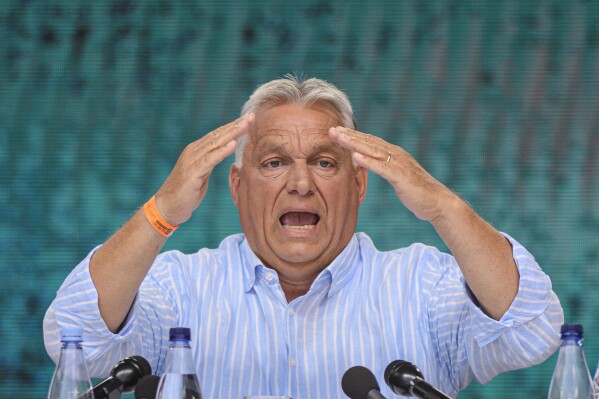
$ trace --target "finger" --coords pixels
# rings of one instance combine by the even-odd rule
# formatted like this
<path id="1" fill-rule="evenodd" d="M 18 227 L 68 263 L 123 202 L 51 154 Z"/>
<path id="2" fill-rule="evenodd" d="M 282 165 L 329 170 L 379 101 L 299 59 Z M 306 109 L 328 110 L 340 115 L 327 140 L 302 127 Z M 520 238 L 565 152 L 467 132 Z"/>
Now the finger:
<path id="1" fill-rule="evenodd" d="M 386 155 L 390 162 L 382 161 L 377 158 L 370 157 L 359 152 L 353 152 L 352 157 L 356 164 L 369 170 L 379 175 L 391 183 L 395 177 L 391 165 L 392 160 L 393 162 L 393 156 L 390 154 Z"/>
<path id="2" fill-rule="evenodd" d="M 378 137 L 371 134 L 361 132 L 348 128 L 341 126 L 334 127 L 335 131 L 346 135 L 353 140 L 357 140 L 364 143 L 369 144 L 381 144 L 386 143 L 384 140 Z"/>
<path id="3" fill-rule="evenodd" d="M 223 146 L 221 146 L 214 150 L 208 153 L 203 159 L 206 163 L 212 167 L 220 163 L 230 155 L 234 153 L 237 145 L 237 143 L 234 139 Z"/>
<path id="4" fill-rule="evenodd" d="M 240 137 L 247 132 L 249 127 L 253 122 L 255 118 L 255 113 L 251 113 L 243 116 L 229 123 L 218 128 L 214 131 L 208 134 L 217 138 L 217 144 L 222 145 L 227 142 L 236 139 Z"/>
<path id="5" fill-rule="evenodd" d="M 234 141 L 248 132 L 251 125 L 254 122 L 255 116 L 252 112 L 239 118 L 227 124 L 222 126 L 207 134 L 195 142 L 193 147 L 202 150 L 213 151 L 225 146 L 232 141 Z"/>
<path id="6" fill-rule="evenodd" d="M 181 154 L 177 162 L 176 169 L 194 179 L 202 179 L 207 178 L 215 166 L 234 153 L 237 146 L 237 140 L 231 139 L 225 143 L 223 137 L 239 137 L 238 131 L 232 135 L 228 132 L 220 136 L 213 135 L 214 131 L 200 139 L 188 145 Z M 242 132 L 247 129 L 252 120 L 253 116 L 250 116 L 249 120 L 241 118 L 223 127 L 230 125 L 228 130 L 241 130 Z"/>
<path id="7" fill-rule="evenodd" d="M 228 143 L 204 154 L 200 157 L 195 157 L 191 164 L 194 178 L 201 179 L 207 179 L 215 167 L 230 155 L 234 153 L 237 144 L 235 140 L 233 140 Z"/>
<path id="8" fill-rule="evenodd" d="M 342 127 L 337 127 L 329 129 L 329 134 L 331 138 L 345 148 L 353 152 L 358 152 L 369 157 L 385 162 L 387 161 L 391 150 L 393 146 L 378 137 Z"/>

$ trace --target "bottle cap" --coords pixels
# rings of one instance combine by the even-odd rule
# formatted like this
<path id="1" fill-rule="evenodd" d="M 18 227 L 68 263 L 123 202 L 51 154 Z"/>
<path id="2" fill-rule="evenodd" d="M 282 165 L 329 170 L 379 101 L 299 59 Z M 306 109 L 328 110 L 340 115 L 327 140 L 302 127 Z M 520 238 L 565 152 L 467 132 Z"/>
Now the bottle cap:
<path id="1" fill-rule="evenodd" d="M 191 339 L 191 335 L 190 328 L 184 327 L 178 327 L 174 328 L 169 329 L 169 339 L 170 341 L 179 340 L 185 340 L 189 341 Z"/>
<path id="2" fill-rule="evenodd" d="M 577 335 L 583 336 L 583 326 L 580 324 L 565 324 L 561 326 L 561 332 L 562 336 L 566 336 Z"/>
<path id="3" fill-rule="evenodd" d="M 80 327 L 64 327 L 62 328 L 61 329 L 61 342 L 70 341 L 77 341 L 81 342 L 82 340 L 82 328 Z"/>

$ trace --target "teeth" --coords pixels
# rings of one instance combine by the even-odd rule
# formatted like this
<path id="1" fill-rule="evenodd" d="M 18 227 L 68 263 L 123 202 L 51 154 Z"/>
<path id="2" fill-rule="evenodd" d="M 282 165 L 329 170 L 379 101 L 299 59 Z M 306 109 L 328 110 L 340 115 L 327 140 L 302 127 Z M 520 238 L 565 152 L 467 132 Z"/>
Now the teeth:
<path id="1" fill-rule="evenodd" d="M 316 225 L 308 225 L 298 226 L 288 225 L 284 225 L 284 228 L 291 230 L 307 230 L 312 228 Z"/>

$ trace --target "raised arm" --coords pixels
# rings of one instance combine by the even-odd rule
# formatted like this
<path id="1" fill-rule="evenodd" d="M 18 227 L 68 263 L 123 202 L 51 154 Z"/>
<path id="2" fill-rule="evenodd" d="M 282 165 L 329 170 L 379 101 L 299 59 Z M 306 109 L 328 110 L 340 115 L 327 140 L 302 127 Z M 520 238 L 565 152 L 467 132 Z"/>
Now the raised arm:
<path id="1" fill-rule="evenodd" d="M 471 290 L 485 313 L 498 321 L 507 310 L 518 293 L 519 275 L 512 253 L 511 245 L 500 233 L 484 220 L 460 197 L 435 179 L 404 150 L 377 137 L 341 127 L 329 129 L 330 138 L 353 152 L 353 158 L 357 164 L 378 174 L 391 184 L 401 202 L 419 218 L 430 222 L 444 241 L 457 261 Z"/>
<path id="2" fill-rule="evenodd" d="M 153 262 L 168 239 L 153 229 L 144 213 L 143 209 L 139 209 L 130 220 L 100 247 L 93 256 L 90 262 L 90 273 L 98 294 L 99 311 L 108 328 L 113 332 L 117 332 L 128 313 L 137 291 Z M 253 114 L 249 114 L 211 132 L 187 146 L 181 154 L 175 166 L 155 196 L 157 210 L 169 224 L 176 225 L 187 221 L 203 199 L 207 189 L 209 176 L 214 167 L 235 151 L 236 139 L 247 132 L 254 119 Z"/>

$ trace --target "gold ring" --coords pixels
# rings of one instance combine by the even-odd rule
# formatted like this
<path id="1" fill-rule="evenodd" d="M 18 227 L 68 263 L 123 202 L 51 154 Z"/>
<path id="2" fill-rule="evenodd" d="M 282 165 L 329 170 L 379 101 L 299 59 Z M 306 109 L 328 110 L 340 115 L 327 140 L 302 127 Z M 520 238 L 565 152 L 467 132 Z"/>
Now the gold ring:
<path id="1" fill-rule="evenodd" d="M 390 162 L 391 158 L 391 153 L 388 152 L 388 157 L 385 163 L 388 164 Z"/>

